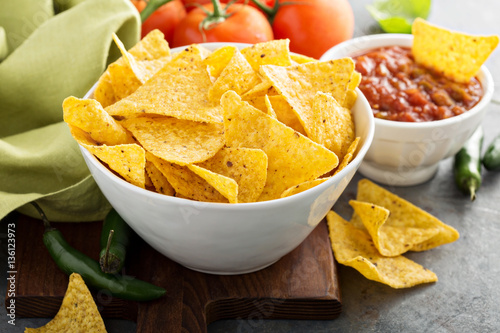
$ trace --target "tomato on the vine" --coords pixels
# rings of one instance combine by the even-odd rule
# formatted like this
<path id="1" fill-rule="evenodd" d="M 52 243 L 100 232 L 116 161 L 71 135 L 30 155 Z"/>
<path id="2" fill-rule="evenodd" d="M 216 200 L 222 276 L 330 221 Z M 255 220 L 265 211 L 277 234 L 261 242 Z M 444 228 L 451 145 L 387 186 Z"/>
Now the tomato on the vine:
<path id="1" fill-rule="evenodd" d="M 189 12 L 185 18 L 176 26 L 172 46 L 174 47 L 188 45 L 193 43 L 212 42 L 230 42 L 253 43 L 268 41 L 273 39 L 273 34 L 272 29 L 266 17 L 257 9 L 248 5 L 236 4 L 232 4 L 226 8 L 226 14 L 231 14 L 219 22 L 214 22 L 204 29 L 200 29 L 200 23 L 204 21 L 207 16 L 206 12 L 201 8 L 197 8 Z M 202 6 L 210 12 L 214 13 L 214 7 L 212 3 Z M 226 4 L 221 4 L 221 8 L 225 8 Z"/>
<path id="2" fill-rule="evenodd" d="M 290 51 L 312 57 L 318 58 L 331 47 L 341 42 L 352 38 L 354 29 L 354 17 L 353 12 L 348 0 L 280 0 L 280 3 L 289 2 L 280 6 L 273 20 L 273 27 L 274 37 L 277 39 L 290 38 Z"/>
<path id="3" fill-rule="evenodd" d="M 180 0 L 173 0 L 160 7 L 145 20 L 142 24 L 141 38 L 142 38 L 154 29 L 158 29 L 163 32 L 167 41 L 171 43 L 173 39 L 174 30 L 176 26 L 186 15 L 186 10 L 182 1 Z M 132 0 L 132 2 L 140 13 L 146 7 L 147 3 L 145 0 Z"/>

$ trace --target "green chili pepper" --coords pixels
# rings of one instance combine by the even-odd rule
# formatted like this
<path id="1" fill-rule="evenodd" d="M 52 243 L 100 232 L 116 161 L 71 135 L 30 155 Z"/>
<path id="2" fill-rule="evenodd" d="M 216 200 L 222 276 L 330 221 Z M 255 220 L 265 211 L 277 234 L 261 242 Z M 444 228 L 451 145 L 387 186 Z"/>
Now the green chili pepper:
<path id="1" fill-rule="evenodd" d="M 102 272 L 98 262 L 71 247 L 64 238 L 60 231 L 52 227 L 41 208 L 34 202 L 31 203 L 38 211 L 44 223 L 45 229 L 43 240 L 46 247 L 59 268 L 67 274 L 76 273 L 80 274 L 86 283 L 90 286 L 97 289 L 109 291 L 112 295 L 123 299 L 139 301 L 144 301 L 156 299 L 164 295 L 167 291 L 162 288 L 141 280 L 128 276 L 107 274 Z"/>
<path id="2" fill-rule="evenodd" d="M 481 127 L 479 127 L 455 156 L 454 163 L 454 173 L 455 181 L 459 189 L 466 193 L 470 194 L 471 201 L 475 200 L 476 192 L 481 185 L 482 180 L 481 177 L 481 152 L 483 140 L 483 131 Z"/>
<path id="3" fill-rule="evenodd" d="M 123 267 L 125 261 L 127 248 L 129 246 L 130 240 L 134 233 L 130 227 L 113 208 L 107 215 L 104 220 L 101 234 L 100 243 L 101 249 L 99 262 L 102 272 L 113 274 L 120 272 Z"/>
<path id="4" fill-rule="evenodd" d="M 483 157 L 483 158 L 482 162 L 486 169 L 491 171 L 500 170 L 500 135 L 498 135 L 492 142 L 488 147 Z"/>

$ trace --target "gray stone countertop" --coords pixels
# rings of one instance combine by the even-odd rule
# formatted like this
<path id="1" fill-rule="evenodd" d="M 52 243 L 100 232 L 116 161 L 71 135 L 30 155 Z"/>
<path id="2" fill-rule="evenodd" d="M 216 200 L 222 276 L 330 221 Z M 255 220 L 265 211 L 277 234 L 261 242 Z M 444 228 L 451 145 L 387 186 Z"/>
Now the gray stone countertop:
<path id="1" fill-rule="evenodd" d="M 382 284 L 368 280 L 352 268 L 339 265 L 339 276 L 343 307 L 342 313 L 337 319 L 328 321 L 286 320 L 262 320 L 254 318 L 250 320 L 222 320 L 210 324 L 208 328 L 209 333 L 238 332 L 432 332 L 500 332 L 500 172 L 483 172 L 483 183 L 474 202 L 457 190 L 452 175 L 452 158 L 442 161 L 437 175 L 431 180 L 418 186 L 388 188 L 392 191 L 427 211 L 458 230 L 461 236 L 458 241 L 424 252 L 407 254 L 407 257 L 435 272 L 440 280 L 436 283 L 423 285 L 408 289 L 396 290 Z M 500 34 L 500 0 L 434 0 L 428 21 L 453 29 L 475 34 Z M 500 50 L 497 49 L 486 64 L 493 76 L 496 86 L 494 97 L 483 124 L 486 146 L 500 131 Z M 382 32 L 364 7 L 373 0 L 350 0 L 356 19 L 356 36 Z M 18 318 L 14 327 L 8 324 L 5 307 L 0 306 L 0 332 L 23 332 L 25 327 L 37 327 L 46 323 L 49 319 Z M 0 294 L 5 296 L 7 263 L 6 246 L 6 220 L 0 223 Z M 334 207 L 335 211 L 348 218 L 352 212 L 347 202 L 355 197 L 357 181 L 363 177 L 358 173 Z M 109 332 L 135 332 L 135 324 L 129 321 L 115 320 L 105 320 Z"/>

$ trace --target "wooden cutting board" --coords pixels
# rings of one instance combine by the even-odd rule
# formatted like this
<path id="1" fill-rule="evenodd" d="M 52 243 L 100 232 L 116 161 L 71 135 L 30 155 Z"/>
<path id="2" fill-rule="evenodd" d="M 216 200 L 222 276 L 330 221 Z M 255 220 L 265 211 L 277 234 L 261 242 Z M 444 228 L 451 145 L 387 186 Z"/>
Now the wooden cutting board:
<path id="1" fill-rule="evenodd" d="M 331 249 L 326 224 L 323 220 L 300 246 L 271 266 L 254 273 L 229 276 L 204 274 L 187 269 L 165 257 L 139 239 L 130 251 L 126 273 L 161 286 L 167 290 L 166 296 L 158 300 L 147 302 L 132 302 L 110 297 L 103 292 L 92 292 L 103 317 L 133 320 L 137 322 L 137 332 L 156 332 L 158 327 L 174 332 L 206 332 L 208 323 L 220 319 L 243 318 L 304 319 L 334 319 L 341 313 L 341 299 L 336 266 Z M 53 262 L 42 242 L 43 222 L 21 215 L 16 226 L 16 256 L 17 270 L 16 293 L 16 317 L 54 317 L 60 307 L 69 279 Z M 98 257 L 101 222 L 85 223 L 53 223 L 54 227 L 58 228 L 73 247 L 94 258 Z M 6 305 L 10 301 L 6 295 Z"/>

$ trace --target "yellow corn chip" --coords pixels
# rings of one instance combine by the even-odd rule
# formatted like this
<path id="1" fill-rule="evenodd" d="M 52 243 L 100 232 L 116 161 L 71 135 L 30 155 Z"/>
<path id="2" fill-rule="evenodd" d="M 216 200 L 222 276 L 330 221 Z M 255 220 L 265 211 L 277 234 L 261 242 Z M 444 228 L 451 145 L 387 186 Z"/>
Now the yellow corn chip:
<path id="1" fill-rule="evenodd" d="M 393 230 L 402 229 L 399 233 L 404 234 L 406 228 L 423 229 L 431 229 L 430 231 L 422 230 L 421 234 L 432 234 L 434 229 L 438 231 L 435 235 L 421 242 L 411 244 L 407 250 L 416 251 L 423 251 L 445 244 L 453 242 L 459 238 L 459 233 L 453 228 L 443 223 L 435 217 L 405 200 L 366 179 L 362 179 L 358 183 L 357 201 L 368 202 L 385 208 L 389 210 L 391 214 L 384 227 L 392 227 Z"/>
<path id="2" fill-rule="evenodd" d="M 170 163 L 158 157 L 148 154 L 148 158 L 160 171 L 167 179 L 174 189 L 176 193 L 176 197 L 180 197 L 198 201 L 227 203 L 228 199 L 221 194 L 211 185 L 204 179 L 193 172 L 186 166 L 182 166 L 172 163 Z"/>
<path id="3" fill-rule="evenodd" d="M 345 99 L 344 100 L 343 107 L 344 107 L 350 110 L 354 105 L 357 99 L 357 95 L 356 91 L 352 90 L 348 90 L 346 93 Z"/>
<path id="4" fill-rule="evenodd" d="M 148 160 L 148 155 L 151 153 L 146 153 L 146 163 L 145 167 L 147 174 L 151 180 L 156 192 L 167 195 L 171 196 L 175 196 L 175 191 L 172 186 L 167 179 L 161 172 L 154 164 L 154 163 Z"/>
<path id="5" fill-rule="evenodd" d="M 234 179 L 224 176 L 193 164 L 186 166 L 194 173 L 207 181 L 211 185 L 221 194 L 228 199 L 229 203 L 237 203 L 238 191 L 238 185 Z"/>
<path id="6" fill-rule="evenodd" d="M 143 84 L 164 66 L 171 59 L 170 55 L 156 59 L 150 60 L 146 60 L 138 61 L 134 58 L 132 54 L 128 52 L 123 44 L 119 39 L 117 35 L 113 33 L 112 35 L 115 42 L 120 51 L 125 62 L 135 75 L 138 80 Z"/>
<path id="7" fill-rule="evenodd" d="M 412 51 L 416 62 L 425 66 L 433 68 L 444 75 L 458 82 L 468 82 L 472 77 L 476 75 L 482 65 L 497 46 L 499 41 L 499 37 L 495 35 L 491 36 L 475 36 L 447 30 L 431 24 L 420 18 L 416 18 L 412 26 L 412 33 L 414 37 Z"/>
<path id="8" fill-rule="evenodd" d="M 220 105 L 212 103 L 207 99 L 207 93 L 212 83 L 203 61 L 200 49 L 194 46 L 190 46 L 182 51 L 168 63 L 153 77 L 129 96 L 110 106 L 106 110 L 110 115 L 128 117 L 138 114 L 148 113 L 169 116 L 181 119 L 203 122 L 216 123 L 222 122 L 222 118 Z"/>
<path id="9" fill-rule="evenodd" d="M 272 86 L 272 84 L 269 80 L 261 78 L 261 82 L 257 84 L 252 88 L 241 96 L 243 100 L 247 101 L 247 100 L 258 96 L 261 97 L 267 95 L 274 95 L 277 93 L 276 92 Z"/>
<path id="10" fill-rule="evenodd" d="M 217 79 L 227 65 L 231 59 L 238 50 L 235 46 L 226 46 L 219 48 L 213 52 L 204 59 L 204 64 L 208 67 L 209 75 Z"/>
<path id="11" fill-rule="evenodd" d="M 433 282 L 437 281 L 437 277 L 434 273 L 418 264 L 402 256 L 392 257 L 385 257 L 379 254 L 367 232 L 356 228 L 346 221 L 335 212 L 331 211 L 327 214 L 327 220 L 332 248 L 337 261 L 341 264 L 352 267 L 357 270 L 368 279 L 380 282 L 388 285 L 394 288 L 408 288 L 419 284 Z"/>
<path id="12" fill-rule="evenodd" d="M 241 52 L 256 72 L 258 72 L 261 65 L 266 65 L 271 64 L 279 66 L 291 66 L 291 59 L 289 49 L 289 39 L 282 39 L 280 40 L 274 40 L 255 44 L 249 47 L 242 49 Z"/>
<path id="13" fill-rule="evenodd" d="M 120 144 L 133 143 L 134 141 L 130 133 L 114 120 L 102 107 L 95 99 L 80 99 L 70 96 L 63 101 L 63 113 L 64 121 L 69 124 L 79 128 L 86 132 L 99 144 L 115 145 Z"/>
<path id="14" fill-rule="evenodd" d="M 146 150 L 159 157 L 168 161 L 182 165 L 195 163 L 203 161 L 215 155 L 224 145 L 224 141 L 223 124 L 214 124 L 197 122 L 168 117 L 155 117 L 147 117 L 129 118 L 122 123 L 135 137 Z"/>
<path id="15" fill-rule="evenodd" d="M 101 103 L 104 108 L 111 105 L 134 92 L 141 84 L 132 70 L 127 64 L 124 58 L 122 57 L 108 66 L 108 68 L 99 80 L 94 93 L 94 98 Z M 163 62 L 170 58 L 170 50 L 163 34 L 158 30 L 153 30 L 127 52 L 137 61 L 150 61 L 163 58 Z"/>
<path id="16" fill-rule="evenodd" d="M 286 197 L 299 193 L 314 187 L 328 180 L 331 177 L 326 177 L 328 178 L 320 178 L 310 181 L 304 182 L 302 183 L 289 188 L 282 193 L 280 197 Z"/>
<path id="17" fill-rule="evenodd" d="M 82 144 L 88 151 L 97 157 L 108 165 L 110 169 L 114 171 L 121 176 L 127 181 L 134 185 L 145 188 L 145 152 L 143 148 L 136 144 L 126 144 L 110 146 L 105 145 L 97 146 Z"/>
<path id="18" fill-rule="evenodd" d="M 272 200 L 280 197 L 283 192 L 290 187 L 303 182 L 314 179 L 336 167 L 338 163 L 338 157 L 332 152 L 307 138 L 245 102 L 233 91 L 227 91 L 220 100 L 224 110 L 224 130 L 227 146 L 233 148 L 251 148 L 262 149 L 268 157 L 268 173 L 265 187 L 258 201 Z"/>
<path id="19" fill-rule="evenodd" d="M 331 150 L 342 160 L 355 138 L 355 129 L 350 110 L 343 107 L 329 94 L 318 92 L 314 97 L 312 107 L 313 113 L 311 119 L 311 126 L 309 134 L 309 138 Z"/>
<path id="20" fill-rule="evenodd" d="M 381 254 L 385 256 L 397 256 L 406 252 L 414 246 L 419 244 L 433 237 L 439 232 L 439 228 L 421 228 L 398 226 L 385 225 L 386 221 L 390 218 L 390 211 L 386 208 L 369 203 L 352 200 L 348 203 L 354 208 L 355 214 L 352 219 L 359 218 L 370 235 L 376 247 Z"/>
<path id="21" fill-rule="evenodd" d="M 282 123 L 302 134 L 306 135 L 305 131 L 296 114 L 288 103 L 283 96 L 279 95 L 271 96 L 268 97 L 271 104 L 278 120 Z"/>
<path id="22" fill-rule="evenodd" d="M 255 202 L 261 194 L 266 182 L 268 159 L 266 154 L 261 149 L 237 148 L 222 148 L 215 156 L 205 161 L 198 164 L 200 166 L 211 171 L 233 179 L 238 183 L 238 193 L 237 202 Z"/>
<path id="23" fill-rule="evenodd" d="M 335 171 L 334 174 L 336 174 L 346 167 L 352 160 L 353 158 L 360 140 L 360 137 L 356 137 L 356 138 L 349 147 L 347 152 L 344 156 L 341 162 Z"/>
<path id="24" fill-rule="evenodd" d="M 270 116 L 275 119 L 277 119 L 277 116 L 269 99 L 269 96 L 267 95 L 265 95 L 264 100 L 267 111 L 266 113 Z"/>
<path id="25" fill-rule="evenodd" d="M 81 276 L 77 272 L 70 275 L 68 287 L 59 310 L 55 317 L 44 326 L 37 328 L 26 328 L 24 333 L 66 333 L 64 332 L 81 333 L 91 332 L 96 333 L 105 333 L 106 329 L 104 323 L 91 294 Z"/>
<path id="26" fill-rule="evenodd" d="M 235 91 L 237 94 L 241 95 L 249 90 L 261 81 L 260 80 L 257 74 L 252 68 L 248 62 L 239 51 L 236 51 L 229 62 L 208 92 L 208 96 L 211 101 L 215 103 L 220 103 L 220 98 L 226 91 L 231 90 Z"/>
<path id="27" fill-rule="evenodd" d="M 313 106 L 313 100 L 317 92 L 330 93 L 340 105 L 343 105 L 348 87 L 354 68 L 354 61 L 350 57 L 322 62 L 311 62 L 295 66 L 285 67 L 270 65 L 260 66 L 260 74 L 272 82 L 273 86 L 287 101 L 299 119 L 309 137 L 315 130 L 315 125 Z"/>
<path id="28" fill-rule="evenodd" d="M 296 63 L 294 64 L 301 64 L 310 62 L 314 62 L 318 61 L 317 59 L 313 58 L 303 55 L 292 53 L 290 56 L 292 61 Z"/>
<path id="29" fill-rule="evenodd" d="M 69 128 L 70 128 L 70 132 L 73 137 L 79 144 L 84 145 L 82 144 L 93 145 L 97 145 L 97 143 L 88 133 L 81 129 L 70 124 L 68 124 Z"/>

